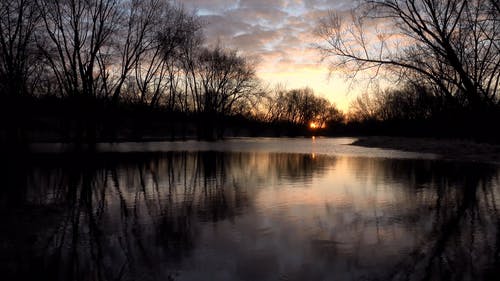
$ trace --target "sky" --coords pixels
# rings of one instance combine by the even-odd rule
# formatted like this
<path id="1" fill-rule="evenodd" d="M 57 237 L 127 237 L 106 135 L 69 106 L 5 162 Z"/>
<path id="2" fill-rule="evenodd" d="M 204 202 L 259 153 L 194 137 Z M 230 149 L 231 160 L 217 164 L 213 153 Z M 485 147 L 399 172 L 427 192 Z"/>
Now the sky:
<path id="1" fill-rule="evenodd" d="M 214 45 L 218 42 L 224 47 L 237 49 L 243 55 L 257 60 L 257 74 L 269 88 L 279 83 L 290 89 L 308 87 L 312 88 L 318 96 L 322 96 L 333 102 L 342 110 L 347 110 L 349 103 L 355 96 L 355 90 L 351 88 L 343 75 L 337 74 L 329 75 L 328 64 L 321 61 L 321 54 L 311 46 L 321 40 L 314 35 L 314 30 L 319 20 L 331 10 L 340 11 L 346 11 L 352 8 L 353 1 L 343 0 L 179 0 L 187 10 L 195 10 L 205 24 L 205 35 L 208 44 Z"/>

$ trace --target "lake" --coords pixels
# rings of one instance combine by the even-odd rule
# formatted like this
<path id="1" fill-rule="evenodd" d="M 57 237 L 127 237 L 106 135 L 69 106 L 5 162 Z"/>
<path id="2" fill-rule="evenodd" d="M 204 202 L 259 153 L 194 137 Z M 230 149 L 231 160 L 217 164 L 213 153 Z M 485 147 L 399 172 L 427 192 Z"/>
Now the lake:
<path id="1" fill-rule="evenodd" d="M 500 274 L 500 167 L 492 164 L 445 160 L 437 155 L 413 153 L 352 146 L 353 138 L 257 138 L 253 139 L 233 139 L 216 142 L 167 142 L 99 144 L 93 150 L 61 144 L 36 144 L 31 147 L 35 153 L 3 157 L 0 175 L 4 181 L 0 190 L 0 217 L 3 222 L 0 238 L 0 268 L 3 280 L 409 280 L 492 280 Z"/>

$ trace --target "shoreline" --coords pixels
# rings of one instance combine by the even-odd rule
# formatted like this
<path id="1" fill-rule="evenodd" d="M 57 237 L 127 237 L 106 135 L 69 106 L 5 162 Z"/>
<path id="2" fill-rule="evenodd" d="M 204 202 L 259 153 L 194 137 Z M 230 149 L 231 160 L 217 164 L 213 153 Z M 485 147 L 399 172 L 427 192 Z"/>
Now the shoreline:
<path id="1" fill-rule="evenodd" d="M 426 153 L 433 154 L 444 160 L 462 161 L 479 162 L 500 165 L 500 144 L 480 143 L 468 140 L 401 137 L 383 136 L 324 136 L 327 138 L 339 138 L 346 137 L 356 139 L 351 143 L 345 145 L 373 148 L 396 150 L 417 153 Z M 170 142 L 202 141 L 207 142 L 216 142 L 222 140 L 264 138 L 274 138 L 279 139 L 283 136 L 228 136 L 219 140 L 213 140 L 201 139 L 193 136 L 175 137 L 168 137 L 148 136 L 137 138 L 100 139 L 94 143 L 90 143 L 81 142 L 77 143 L 65 140 L 31 142 L 18 144 L 22 148 L 21 151 L 32 151 L 33 146 L 51 144 L 57 144 L 69 146 L 84 147 L 102 144 L 139 143 Z M 0 152 L 19 152 L 11 147 L 6 151 L 0 149 Z M 296 136 L 294 137 L 283 137 L 286 138 L 307 138 L 310 136 Z"/>
<path id="2" fill-rule="evenodd" d="M 413 138 L 403 137 L 374 136 L 372 137 L 360 137 L 350 145 L 365 147 L 400 150 L 409 152 L 426 153 L 436 154 L 443 157 L 443 159 L 448 160 L 482 162 L 500 165 L 500 145 L 495 144 L 481 143 L 466 140 L 452 139 Z"/>

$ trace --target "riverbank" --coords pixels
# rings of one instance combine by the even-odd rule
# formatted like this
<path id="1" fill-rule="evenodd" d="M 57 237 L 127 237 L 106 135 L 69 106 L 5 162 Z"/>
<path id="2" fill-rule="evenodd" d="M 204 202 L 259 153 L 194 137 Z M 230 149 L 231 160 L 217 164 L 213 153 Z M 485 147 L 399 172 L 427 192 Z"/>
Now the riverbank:
<path id="1" fill-rule="evenodd" d="M 382 148 L 383 149 L 393 149 L 412 152 L 432 153 L 440 155 L 445 159 L 471 161 L 494 163 L 500 166 L 500 145 L 496 144 L 481 143 L 465 140 L 436 139 L 426 138 L 386 137 L 379 136 L 375 137 L 364 137 L 360 138 L 351 144 L 356 146 Z"/>

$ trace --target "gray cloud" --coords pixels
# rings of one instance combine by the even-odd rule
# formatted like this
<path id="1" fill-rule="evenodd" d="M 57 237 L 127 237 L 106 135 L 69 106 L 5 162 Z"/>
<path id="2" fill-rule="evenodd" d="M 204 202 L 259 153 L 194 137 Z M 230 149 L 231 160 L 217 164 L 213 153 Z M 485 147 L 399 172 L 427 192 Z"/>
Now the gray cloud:
<path id="1" fill-rule="evenodd" d="M 218 10 L 223 10 L 227 8 L 228 7 L 232 7 L 236 5 L 238 1 L 230 0 L 181 0 L 178 2 L 182 4 L 188 9 L 195 10 L 199 10 L 201 9 L 213 11 Z"/>
<path id="2" fill-rule="evenodd" d="M 182 0 L 179 2 L 189 9 L 196 10 L 207 24 L 206 32 L 208 43 L 222 41 L 227 46 L 241 48 L 243 52 L 255 53 L 268 50 L 270 41 L 283 42 L 279 44 L 274 44 L 274 48 L 287 48 L 291 43 L 295 49 L 300 43 L 304 48 L 312 42 L 299 42 L 297 38 L 305 38 L 304 34 L 311 34 L 318 19 L 330 9 L 347 9 L 352 6 L 352 1 L 344 0 L 239 0 Z"/>
<path id="3" fill-rule="evenodd" d="M 220 43 L 224 46 L 238 49 L 242 54 L 252 57 L 258 57 L 262 68 L 268 73 L 273 69 L 277 72 L 285 69 L 289 71 L 301 71 L 305 67 L 312 66 L 318 63 L 320 56 L 311 49 L 311 44 L 315 42 L 314 29 L 319 19 L 327 14 L 328 10 L 346 11 L 353 7 L 353 1 L 345 0 L 231 0 L 179 0 L 185 8 L 196 11 L 206 23 L 205 32 L 208 45 Z"/>

